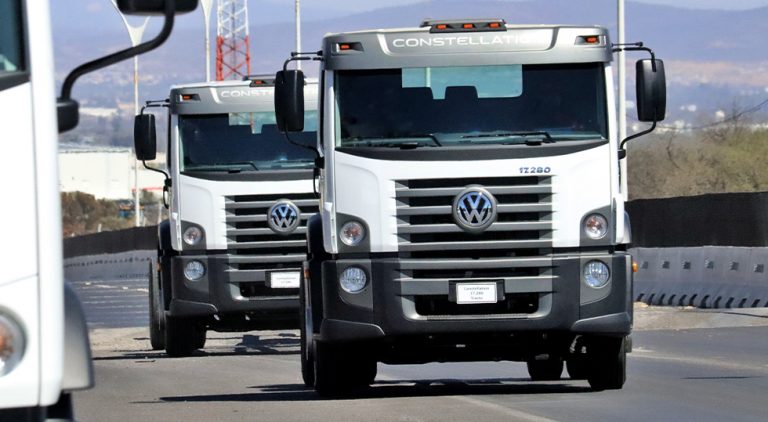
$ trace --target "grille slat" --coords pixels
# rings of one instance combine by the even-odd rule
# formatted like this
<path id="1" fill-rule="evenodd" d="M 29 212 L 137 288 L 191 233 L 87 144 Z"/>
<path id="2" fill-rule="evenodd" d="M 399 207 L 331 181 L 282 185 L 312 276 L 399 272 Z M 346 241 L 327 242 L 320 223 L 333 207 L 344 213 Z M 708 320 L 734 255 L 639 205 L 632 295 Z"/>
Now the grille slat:
<path id="1" fill-rule="evenodd" d="M 436 188 L 420 188 L 412 189 L 402 188 L 396 189 L 396 194 L 398 198 L 424 197 L 455 196 L 462 192 L 467 187 L 452 187 L 448 188 L 444 187 Z M 529 186 L 523 185 L 521 186 L 484 186 L 484 188 L 494 195 L 529 194 L 539 194 L 551 192 L 551 185 L 539 185 Z"/>
<path id="2" fill-rule="evenodd" d="M 268 228 L 260 228 L 256 229 L 231 229 L 227 231 L 227 237 L 242 236 L 260 236 L 275 235 L 274 231 Z M 298 227 L 295 231 L 290 234 L 295 235 L 297 234 L 302 235 L 306 234 L 306 227 Z"/>
<path id="3" fill-rule="evenodd" d="M 421 207 L 397 206 L 397 216 L 403 216 L 439 215 L 452 215 L 452 205 L 444 205 L 442 206 L 425 206 Z M 497 208 L 499 213 L 514 213 L 537 212 L 552 212 L 552 203 L 541 202 L 543 203 L 525 204 L 499 204 Z"/>
<path id="4" fill-rule="evenodd" d="M 266 201 L 259 201 L 237 202 L 227 202 L 225 205 L 225 209 L 229 210 L 248 209 L 268 209 L 277 202 L 273 200 L 268 200 Z M 317 206 L 317 199 L 305 199 L 303 200 L 292 200 L 293 203 L 300 208 L 304 207 L 308 207 L 312 208 Z"/>
<path id="5" fill-rule="evenodd" d="M 464 230 L 454 224 L 430 224 L 418 225 L 402 224 L 398 226 L 398 233 L 404 234 L 423 233 L 464 233 Z M 503 223 L 497 222 L 484 231 L 486 232 L 517 231 L 540 230 L 549 230 L 551 227 L 551 223 L 545 222 L 529 222 Z"/>
<path id="6" fill-rule="evenodd" d="M 532 258 L 528 259 L 456 259 L 446 260 L 436 259 L 430 260 L 404 259 L 400 261 L 400 268 L 404 270 L 436 270 L 462 268 L 463 269 L 484 269 L 507 268 L 529 268 L 548 267 L 552 265 L 552 258 Z"/>
<path id="7" fill-rule="evenodd" d="M 242 264 L 265 263 L 280 263 L 301 262 L 307 256 L 304 254 L 287 254 L 283 255 L 233 255 L 229 257 L 229 264 Z"/>

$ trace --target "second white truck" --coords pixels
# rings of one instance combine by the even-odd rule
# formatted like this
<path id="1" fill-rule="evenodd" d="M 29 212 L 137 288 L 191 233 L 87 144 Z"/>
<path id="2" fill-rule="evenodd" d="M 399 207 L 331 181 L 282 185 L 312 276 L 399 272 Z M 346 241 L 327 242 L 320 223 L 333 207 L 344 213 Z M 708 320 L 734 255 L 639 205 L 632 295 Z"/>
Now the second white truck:
<path id="1" fill-rule="evenodd" d="M 306 131 L 294 135 L 295 144 L 286 143 L 276 126 L 273 102 L 274 80 L 274 75 L 252 77 L 244 81 L 215 82 L 173 86 L 168 101 L 148 103 L 148 107 L 160 106 L 168 109 L 168 128 L 166 197 L 170 218 L 159 225 L 157 267 L 150 269 L 150 332 L 153 349 L 165 349 L 170 356 L 186 356 L 204 345 L 207 330 L 235 331 L 239 330 L 293 328 L 298 325 L 298 291 L 301 265 L 306 249 L 306 220 L 318 210 L 313 184 L 317 116 L 315 111 L 306 112 Z M 136 121 L 136 152 L 141 161 L 155 158 L 154 114 L 141 114 Z M 317 83 L 311 81 L 305 88 L 309 109 L 316 110 Z"/>

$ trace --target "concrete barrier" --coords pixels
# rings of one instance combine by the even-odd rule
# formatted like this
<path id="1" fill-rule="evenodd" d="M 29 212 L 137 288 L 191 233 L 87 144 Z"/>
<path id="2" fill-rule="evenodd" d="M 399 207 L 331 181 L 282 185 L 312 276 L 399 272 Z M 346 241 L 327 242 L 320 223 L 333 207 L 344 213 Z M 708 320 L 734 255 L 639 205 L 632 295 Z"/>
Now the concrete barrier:
<path id="1" fill-rule="evenodd" d="M 130 251 L 110 254 L 88 255 L 68 258 L 64 259 L 64 270 L 65 278 L 70 281 L 102 280 L 106 279 L 113 280 L 147 277 L 148 265 L 157 259 L 157 251 L 153 249 Z"/>
<path id="2" fill-rule="evenodd" d="M 652 305 L 675 306 L 693 306 L 701 308 L 737 308 L 768 307 L 768 248 L 703 246 L 686 248 L 635 248 L 630 251 L 638 265 L 638 271 L 635 275 L 634 288 L 634 299 Z"/>

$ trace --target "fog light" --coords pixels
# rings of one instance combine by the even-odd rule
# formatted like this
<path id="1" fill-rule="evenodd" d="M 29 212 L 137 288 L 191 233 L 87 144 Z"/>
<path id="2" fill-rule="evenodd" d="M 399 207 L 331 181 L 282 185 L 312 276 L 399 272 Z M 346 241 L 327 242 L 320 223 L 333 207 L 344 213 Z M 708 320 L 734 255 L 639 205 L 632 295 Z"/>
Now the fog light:
<path id="1" fill-rule="evenodd" d="M 340 230 L 340 238 L 342 242 L 348 246 L 357 246 L 362 241 L 365 236 L 365 229 L 362 224 L 356 221 L 351 221 L 344 224 Z"/>
<path id="2" fill-rule="evenodd" d="M 183 234 L 183 239 L 185 243 L 191 246 L 197 245 L 201 240 L 203 236 L 202 230 L 200 228 L 193 226 L 186 228 Z"/>
<path id="3" fill-rule="evenodd" d="M 356 267 L 347 267 L 342 273 L 339 280 L 341 286 L 343 290 L 349 293 L 358 293 L 364 289 L 367 283 L 367 277 L 365 272 L 362 268 Z"/>
<path id="4" fill-rule="evenodd" d="M 605 217 L 599 214 L 592 214 L 585 219 L 584 226 L 584 231 L 587 236 L 592 239 L 597 240 L 601 239 L 607 235 L 608 229 L 608 223 Z"/>
<path id="5" fill-rule="evenodd" d="M 0 377 L 10 373 L 18 364 L 22 359 L 24 352 L 25 344 L 22 327 L 11 318 L 5 315 L 0 315 Z"/>
<path id="6" fill-rule="evenodd" d="M 206 273 L 205 265 L 201 262 L 196 260 L 191 261 L 187 262 L 184 268 L 184 274 L 187 279 L 191 281 L 195 281 L 200 280 Z"/>
<path id="7" fill-rule="evenodd" d="M 610 278 L 610 271 L 607 265 L 600 261 L 594 260 L 588 262 L 584 267 L 583 273 L 585 282 L 589 287 L 597 289 L 604 287 L 608 282 Z"/>

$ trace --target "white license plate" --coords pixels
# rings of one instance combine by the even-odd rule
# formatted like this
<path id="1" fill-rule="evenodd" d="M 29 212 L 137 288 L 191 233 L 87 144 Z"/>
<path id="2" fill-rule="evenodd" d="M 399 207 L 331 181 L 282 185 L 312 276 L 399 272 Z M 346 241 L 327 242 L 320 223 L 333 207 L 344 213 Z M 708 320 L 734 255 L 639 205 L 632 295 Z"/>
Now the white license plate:
<path id="1" fill-rule="evenodd" d="M 299 288 L 300 280 L 300 272 L 296 271 L 297 272 L 275 272 L 269 273 L 269 276 L 267 282 L 268 287 L 273 288 Z"/>
<path id="2" fill-rule="evenodd" d="M 458 304 L 472 304 L 493 303 L 497 303 L 497 285 L 494 281 L 487 283 L 464 283 L 456 284 L 456 296 Z"/>

